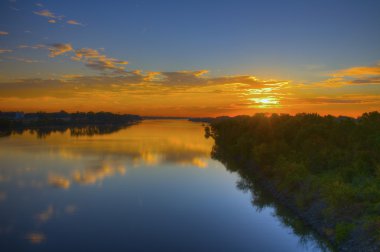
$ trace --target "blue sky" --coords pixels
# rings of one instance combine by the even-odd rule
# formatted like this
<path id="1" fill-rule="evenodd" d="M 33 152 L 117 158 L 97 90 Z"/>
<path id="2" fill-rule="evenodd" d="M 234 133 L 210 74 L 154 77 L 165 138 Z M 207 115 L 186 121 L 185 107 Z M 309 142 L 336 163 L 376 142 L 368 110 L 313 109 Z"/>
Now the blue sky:
<path id="1" fill-rule="evenodd" d="M 373 66 L 379 63 L 380 55 L 380 1 L 370 0 L 329 0 L 307 1 L 303 0 L 275 1 L 201 1 L 197 0 L 185 1 L 137 1 L 107 1 L 95 0 L 75 1 L 71 0 L 61 1 L 1 0 L 0 31 L 8 33 L 0 37 L 0 49 L 11 52 L 0 53 L 0 80 L 7 81 L 22 78 L 57 78 L 62 75 L 98 75 L 98 71 L 68 57 L 49 57 L 46 48 L 55 44 L 70 44 L 72 48 L 71 52 L 79 48 L 92 48 L 109 57 L 129 62 L 125 69 L 129 71 L 136 70 L 158 72 L 197 71 L 206 68 L 208 77 L 239 75 L 250 75 L 266 79 L 290 80 L 307 84 L 323 81 L 337 71 L 357 66 Z M 20 49 L 20 45 L 41 45 L 45 45 L 45 50 L 25 48 Z"/>
<path id="2" fill-rule="evenodd" d="M 144 1 L 36 1 L 44 6 L 39 7 L 31 0 L 17 2 L 2 1 L 0 25 L 1 29 L 9 31 L 13 37 L 0 43 L 11 46 L 18 44 L 43 43 L 71 43 L 77 47 L 104 48 L 109 55 L 127 60 L 134 68 L 158 71 L 172 71 L 184 69 L 209 69 L 212 74 L 256 74 L 266 76 L 276 76 L 305 79 L 309 76 L 315 78 L 313 71 L 327 71 L 351 66 L 372 64 L 380 59 L 380 1 L 349 1 L 345 0 L 313 1 Z M 41 9 L 46 9 L 82 23 L 84 27 L 75 27 L 65 24 L 49 24 L 45 18 L 32 13 Z M 11 6 L 20 10 L 14 11 Z"/>

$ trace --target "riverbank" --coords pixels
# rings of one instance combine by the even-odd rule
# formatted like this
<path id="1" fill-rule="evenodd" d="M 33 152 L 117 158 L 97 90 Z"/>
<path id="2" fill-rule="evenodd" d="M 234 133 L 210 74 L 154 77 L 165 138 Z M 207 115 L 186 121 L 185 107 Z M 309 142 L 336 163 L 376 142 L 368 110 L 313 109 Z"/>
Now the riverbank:
<path id="1" fill-rule="evenodd" d="M 305 114 L 294 116 L 284 115 L 267 117 L 263 115 L 256 115 L 252 117 L 243 116 L 211 122 L 210 134 L 215 140 L 215 145 L 213 151 L 213 157 L 223 162 L 229 170 L 238 172 L 241 176 L 257 184 L 276 198 L 282 204 L 293 212 L 320 235 L 332 243 L 335 248 L 340 251 L 380 251 L 380 236 L 379 232 L 380 222 L 380 177 L 379 168 L 380 161 L 378 155 L 380 148 L 380 113 L 375 112 L 362 115 L 359 119 L 323 117 L 317 115 Z"/>
<path id="2" fill-rule="evenodd" d="M 142 120 L 141 116 L 128 114 L 115 114 L 107 112 L 83 112 L 69 113 L 62 111 L 60 112 L 46 113 L 42 112 L 34 113 L 12 112 L 0 112 L 0 136 L 7 136 L 13 133 L 21 133 L 26 130 L 29 130 L 38 134 L 36 135 L 42 137 L 54 132 L 63 132 L 70 129 L 72 135 L 84 135 L 105 134 L 110 133 L 137 123 Z"/>

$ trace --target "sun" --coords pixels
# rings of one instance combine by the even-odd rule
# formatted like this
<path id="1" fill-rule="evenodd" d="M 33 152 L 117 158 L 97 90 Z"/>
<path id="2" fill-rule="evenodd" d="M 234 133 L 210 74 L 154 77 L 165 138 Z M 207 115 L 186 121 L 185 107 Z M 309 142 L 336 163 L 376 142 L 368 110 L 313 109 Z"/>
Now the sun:
<path id="1" fill-rule="evenodd" d="M 274 97 L 264 97 L 262 98 L 249 98 L 250 101 L 254 102 L 253 106 L 258 107 L 264 108 L 268 107 L 272 107 L 279 106 L 280 102 L 278 98 Z"/>

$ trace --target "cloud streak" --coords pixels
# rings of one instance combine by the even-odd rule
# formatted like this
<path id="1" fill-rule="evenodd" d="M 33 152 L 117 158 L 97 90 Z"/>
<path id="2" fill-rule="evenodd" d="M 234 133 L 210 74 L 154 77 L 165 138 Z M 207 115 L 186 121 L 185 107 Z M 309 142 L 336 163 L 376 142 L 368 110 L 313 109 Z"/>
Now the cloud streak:
<path id="1" fill-rule="evenodd" d="M 353 67 L 337 71 L 334 74 L 333 72 L 333 76 L 340 77 L 358 77 L 367 76 L 380 75 L 380 63 L 377 64 L 372 66 L 361 66 Z"/>
<path id="2" fill-rule="evenodd" d="M 13 50 L 7 49 L 0 49 L 0 54 L 6 53 L 10 53 L 14 51 Z"/>
<path id="3" fill-rule="evenodd" d="M 24 45 L 19 45 L 18 48 L 23 49 L 42 49 L 47 47 L 47 46 L 43 44 L 30 45 L 26 45 L 22 44 Z"/>
<path id="4" fill-rule="evenodd" d="M 362 107 L 367 104 L 373 107 L 380 103 L 375 98 L 366 96 L 356 97 L 338 96 L 334 97 L 330 93 L 333 87 L 337 93 L 348 86 L 364 87 L 370 86 L 375 87 L 380 84 L 380 65 L 364 66 L 357 66 L 333 72 L 330 77 L 320 82 L 311 84 L 293 83 L 288 80 L 260 79 L 252 75 L 232 75 L 212 76 L 207 69 L 174 71 L 153 71 L 131 70 L 127 69 L 128 61 L 118 59 L 106 55 L 103 50 L 90 48 L 76 48 L 70 43 L 57 43 L 49 45 L 19 45 L 19 49 L 46 49 L 50 58 L 60 57 L 81 63 L 88 68 L 99 72 L 94 75 L 64 75 L 50 79 L 21 79 L 17 81 L 0 83 L 0 106 L 10 100 L 26 100 L 30 101 L 41 98 L 59 105 L 64 101 L 72 107 L 88 107 L 115 108 L 122 105 L 139 109 L 167 110 L 187 112 L 198 111 L 209 111 L 220 113 L 239 113 L 239 111 L 283 111 L 287 109 L 302 110 L 306 108 L 331 107 Z M 49 184 L 58 186 L 63 181 L 58 180 Z M 92 102 L 96 100 L 102 100 L 104 104 Z M 83 179 L 83 175 L 78 175 L 77 180 Z"/>
<path id="5" fill-rule="evenodd" d="M 53 19 L 62 19 L 63 16 L 58 16 L 49 10 L 45 9 L 43 10 L 33 12 L 34 14 L 45 17 Z"/>
<path id="6" fill-rule="evenodd" d="M 95 70 L 99 70 L 101 71 L 108 70 L 112 70 L 116 72 L 121 73 L 125 71 L 125 67 L 124 66 L 128 64 L 128 61 L 125 61 L 114 58 L 108 57 L 106 55 L 99 53 L 99 51 L 94 49 L 88 48 L 82 48 L 74 51 L 75 55 L 72 59 L 72 60 L 76 61 L 80 61 L 84 63 L 86 66 Z"/>
<path id="7" fill-rule="evenodd" d="M 27 63 L 37 63 L 41 61 L 39 61 L 34 59 L 19 57 L 7 57 L 7 59 L 20 62 Z"/>
<path id="8" fill-rule="evenodd" d="M 65 17 L 66 16 L 61 15 L 58 15 L 47 9 L 42 9 L 44 10 L 34 11 L 33 13 L 39 16 L 45 17 L 49 19 L 48 22 L 54 24 L 58 22 L 59 21 L 63 21 Z M 84 26 L 83 24 L 73 19 L 70 19 L 65 22 L 66 24 L 75 25 Z M 42 4 L 36 4 L 36 6 L 40 7 L 44 7 L 43 6 Z"/>
<path id="9" fill-rule="evenodd" d="M 314 84 L 315 86 L 324 87 L 330 87 L 334 88 L 346 86 L 355 86 L 376 85 L 380 85 L 380 63 L 376 64 L 371 66 L 356 66 L 336 71 L 330 74 L 330 78 Z"/>
<path id="10" fill-rule="evenodd" d="M 53 58 L 59 55 L 63 54 L 67 52 L 73 51 L 71 44 L 67 43 L 68 44 L 61 43 L 57 43 L 52 45 L 51 46 L 49 49 L 50 52 L 49 57 Z"/>
<path id="11" fill-rule="evenodd" d="M 72 25 L 76 25 L 83 26 L 83 24 L 75 20 L 69 20 L 65 23 Z"/>

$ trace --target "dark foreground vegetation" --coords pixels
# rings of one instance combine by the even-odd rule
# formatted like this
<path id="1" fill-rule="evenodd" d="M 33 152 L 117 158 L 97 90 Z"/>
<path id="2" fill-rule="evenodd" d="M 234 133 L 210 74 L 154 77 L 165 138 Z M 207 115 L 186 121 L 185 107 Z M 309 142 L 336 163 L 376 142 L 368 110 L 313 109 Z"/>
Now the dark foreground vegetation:
<path id="1" fill-rule="evenodd" d="M 214 158 L 223 162 L 229 170 L 238 172 L 243 179 L 237 187 L 246 190 L 251 190 L 254 195 L 254 204 L 262 207 L 274 202 L 263 196 L 264 192 L 275 198 L 280 204 L 293 212 L 307 225 L 331 243 L 338 251 L 380 251 L 380 112 L 366 113 L 356 119 L 346 117 L 320 116 L 316 114 L 278 115 L 266 116 L 260 113 L 253 116 L 242 116 L 212 121 L 210 128 L 206 126 L 206 135 L 216 139 L 212 154 Z M 283 222 L 293 222 L 292 226 L 296 233 L 301 232 L 298 224 L 287 217 L 283 217 Z"/>
<path id="2" fill-rule="evenodd" d="M 32 133 L 36 133 L 38 137 L 43 137 L 48 135 L 53 132 L 64 132 L 69 129 L 72 136 L 104 134 L 111 133 L 138 122 L 142 119 L 140 116 L 128 114 L 115 114 L 107 112 L 83 112 L 69 113 L 62 111 L 61 112 L 51 113 L 38 112 L 38 113 L 6 112 L 0 112 L 0 136 L 7 136 L 16 133 L 21 133 L 26 130 L 30 130 Z"/>

